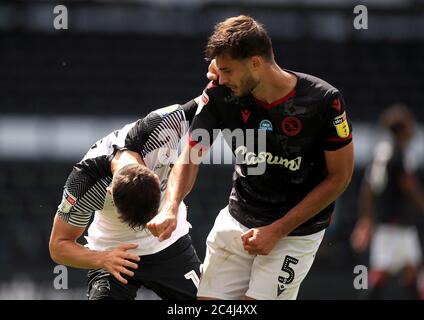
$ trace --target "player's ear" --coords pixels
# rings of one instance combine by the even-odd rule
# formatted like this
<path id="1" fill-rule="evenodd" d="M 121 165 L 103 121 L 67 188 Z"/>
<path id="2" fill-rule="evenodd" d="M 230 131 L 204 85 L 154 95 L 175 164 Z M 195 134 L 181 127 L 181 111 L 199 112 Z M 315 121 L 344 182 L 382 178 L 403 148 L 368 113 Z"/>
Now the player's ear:
<path id="1" fill-rule="evenodd" d="M 108 186 L 106 189 L 108 194 L 109 193 L 111 196 L 112 194 L 112 190 L 111 186 Z"/>
<path id="2" fill-rule="evenodd" d="M 258 70 L 260 66 L 261 66 L 263 61 L 262 62 L 262 57 L 258 56 L 255 56 L 251 57 L 251 66 L 253 69 L 254 70 Z"/>

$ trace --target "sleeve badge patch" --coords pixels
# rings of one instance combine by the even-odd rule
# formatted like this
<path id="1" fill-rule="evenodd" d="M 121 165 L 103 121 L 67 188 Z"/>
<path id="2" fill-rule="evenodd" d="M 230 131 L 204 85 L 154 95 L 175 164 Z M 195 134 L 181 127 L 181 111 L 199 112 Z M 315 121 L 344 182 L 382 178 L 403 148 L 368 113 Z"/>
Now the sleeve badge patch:
<path id="1" fill-rule="evenodd" d="M 336 129 L 337 133 L 340 138 L 346 138 L 348 137 L 350 133 L 349 126 L 347 121 L 346 112 L 343 112 L 343 114 L 339 116 L 335 117 L 333 123 Z"/>
<path id="2" fill-rule="evenodd" d="M 63 213 L 69 213 L 70 211 L 76 203 L 77 202 L 75 197 L 69 193 L 67 189 L 65 189 L 63 195 L 62 201 L 58 209 Z"/>
<path id="3" fill-rule="evenodd" d="M 204 106 L 208 104 L 209 100 L 209 98 L 205 90 L 200 97 L 196 98 L 195 100 L 198 105 L 198 107 L 196 111 L 196 115 L 200 114 Z"/>

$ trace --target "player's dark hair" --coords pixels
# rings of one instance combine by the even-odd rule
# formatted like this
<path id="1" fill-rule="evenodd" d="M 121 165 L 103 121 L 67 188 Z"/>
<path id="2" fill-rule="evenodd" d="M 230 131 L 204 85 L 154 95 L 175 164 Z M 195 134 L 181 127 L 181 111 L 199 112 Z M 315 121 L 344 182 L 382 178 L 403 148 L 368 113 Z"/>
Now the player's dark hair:
<path id="1" fill-rule="evenodd" d="M 160 182 L 157 176 L 149 169 L 143 165 L 139 164 L 130 164 L 122 168 L 115 173 L 112 182 L 112 197 L 121 221 L 128 224 L 132 228 L 144 228 L 146 225 L 158 212 L 161 194 L 160 186 Z"/>
<path id="2" fill-rule="evenodd" d="M 266 31 L 263 25 L 248 16 L 240 15 L 240 16 L 228 18 L 224 21 L 219 23 L 215 26 L 213 34 L 209 38 L 205 51 L 206 59 L 210 61 L 218 56 L 228 54 L 231 58 L 240 60 L 258 55 L 263 57 L 269 61 L 273 60 L 273 52 L 271 40 Z"/>

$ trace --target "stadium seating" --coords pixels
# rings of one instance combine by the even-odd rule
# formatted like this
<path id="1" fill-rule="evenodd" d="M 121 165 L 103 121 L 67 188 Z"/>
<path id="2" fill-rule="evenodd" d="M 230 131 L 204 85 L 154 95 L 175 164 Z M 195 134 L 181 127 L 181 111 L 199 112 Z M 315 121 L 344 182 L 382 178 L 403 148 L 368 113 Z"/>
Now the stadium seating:
<path id="1" fill-rule="evenodd" d="M 202 56 L 205 39 L 196 37 L 182 37 L 139 35 L 120 35 L 72 34 L 63 36 L 24 34 L 2 34 L 2 49 L 0 53 L 0 67 L 2 74 L 0 81 L 0 110 L 7 113 L 68 114 L 96 114 L 100 112 L 105 115 L 124 114 L 138 116 L 157 106 L 186 101 L 200 94 L 207 81 L 204 76 L 207 65 Z M 274 42 L 277 60 L 282 66 L 294 70 L 310 73 L 323 78 L 339 88 L 344 95 L 353 120 L 375 120 L 378 113 L 388 104 L 398 101 L 404 101 L 412 107 L 419 118 L 424 119 L 424 93 L 421 89 L 424 76 L 424 43 L 351 42 L 347 43 L 307 41 L 287 41 L 276 38 Z"/>

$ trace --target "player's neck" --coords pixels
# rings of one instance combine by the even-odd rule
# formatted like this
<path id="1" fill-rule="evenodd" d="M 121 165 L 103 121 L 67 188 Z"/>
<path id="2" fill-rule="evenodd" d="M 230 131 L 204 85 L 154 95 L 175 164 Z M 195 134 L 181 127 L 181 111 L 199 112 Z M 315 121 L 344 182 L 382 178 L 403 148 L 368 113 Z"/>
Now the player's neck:
<path id="1" fill-rule="evenodd" d="M 263 70 L 261 80 L 257 87 L 252 91 L 252 95 L 257 99 L 264 102 L 268 103 L 272 103 L 284 97 L 288 94 L 293 91 L 296 86 L 297 82 L 297 77 L 294 75 L 282 69 L 275 63 L 268 66 Z"/>

